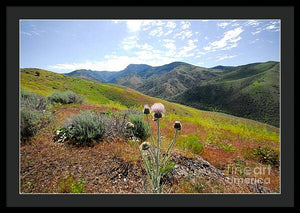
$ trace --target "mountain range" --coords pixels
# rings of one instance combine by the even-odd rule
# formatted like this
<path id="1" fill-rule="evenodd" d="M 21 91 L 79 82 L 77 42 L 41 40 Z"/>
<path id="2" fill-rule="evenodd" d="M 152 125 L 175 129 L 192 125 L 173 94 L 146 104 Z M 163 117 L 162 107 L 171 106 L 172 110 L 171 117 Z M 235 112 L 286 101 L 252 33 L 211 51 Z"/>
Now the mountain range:
<path id="1" fill-rule="evenodd" d="M 125 86 L 151 96 L 182 104 L 204 110 L 223 112 L 232 115 L 251 119 L 266 123 L 278 127 L 280 123 L 280 116 L 279 112 L 280 104 L 280 84 L 279 86 L 280 69 L 279 62 L 269 61 L 268 62 L 256 63 L 238 66 L 224 66 L 220 65 L 212 68 L 206 68 L 193 65 L 183 62 L 176 62 L 156 67 L 145 64 L 130 64 L 124 70 L 118 71 L 95 71 L 83 69 L 64 74 L 66 75 L 81 78 L 102 83 L 110 83 Z"/>

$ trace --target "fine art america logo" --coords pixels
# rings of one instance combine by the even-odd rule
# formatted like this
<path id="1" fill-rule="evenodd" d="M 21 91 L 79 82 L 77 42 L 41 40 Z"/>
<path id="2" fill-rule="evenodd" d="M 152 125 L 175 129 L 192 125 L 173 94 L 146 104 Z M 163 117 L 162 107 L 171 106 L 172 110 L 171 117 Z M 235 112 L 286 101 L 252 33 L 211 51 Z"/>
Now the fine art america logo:
<path id="1" fill-rule="evenodd" d="M 261 184 L 266 185 L 270 184 L 270 177 L 266 177 L 262 178 L 263 177 L 257 178 L 260 176 L 269 176 L 271 173 L 271 166 L 261 166 L 252 168 L 248 167 L 238 167 L 234 165 L 228 165 L 227 170 L 229 174 L 243 176 L 241 177 L 232 177 L 225 180 L 229 183 L 238 184 Z"/>

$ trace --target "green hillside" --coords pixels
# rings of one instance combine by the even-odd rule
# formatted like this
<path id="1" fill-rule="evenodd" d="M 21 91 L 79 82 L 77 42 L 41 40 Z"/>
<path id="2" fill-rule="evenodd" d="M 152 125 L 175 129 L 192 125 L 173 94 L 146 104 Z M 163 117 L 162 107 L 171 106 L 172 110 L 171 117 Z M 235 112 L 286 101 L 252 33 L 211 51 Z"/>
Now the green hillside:
<path id="1" fill-rule="evenodd" d="M 279 83 L 279 63 L 275 62 L 268 62 L 266 63 L 254 64 L 237 67 L 218 78 L 192 87 L 182 93 L 167 99 L 169 100 L 206 110 L 223 112 L 237 116 L 252 119 L 279 127 L 280 121 L 280 105 L 279 100 L 280 96 Z"/>
<path id="2" fill-rule="evenodd" d="M 161 66 L 153 67 L 143 64 L 132 64 L 127 66 L 124 70 L 117 72 L 80 70 L 69 73 L 67 75 L 95 81 L 102 83 L 114 83 L 128 87 L 147 95 L 205 110 L 223 112 L 237 116 L 251 119 L 270 124 L 279 127 L 279 99 L 280 95 L 279 86 L 279 62 L 270 61 L 269 62 L 255 63 L 239 66 L 218 66 L 211 68 L 205 68 L 196 66 L 182 62 L 175 62 Z"/>
<path id="3" fill-rule="evenodd" d="M 64 91 L 71 90 L 83 96 L 88 104 L 106 106 L 118 109 L 123 109 L 132 107 L 135 108 L 141 108 L 145 104 L 152 104 L 159 101 L 166 105 L 170 112 L 175 112 L 181 114 L 187 114 L 192 115 L 186 109 L 186 107 L 148 96 L 141 93 L 125 87 L 112 84 L 101 84 L 96 82 L 60 74 L 40 69 L 30 68 L 21 69 L 21 80 L 20 82 L 21 88 L 38 94 L 44 96 L 46 96 L 56 91 Z"/>
<path id="4" fill-rule="evenodd" d="M 167 117 L 171 119 L 176 119 L 185 120 L 190 122 L 201 123 L 201 125 L 208 126 L 211 128 L 214 123 L 218 123 L 217 126 L 220 126 L 221 123 L 226 123 L 232 127 L 229 128 L 234 128 L 235 124 L 247 125 L 247 128 L 252 129 L 253 133 L 257 131 L 263 131 L 273 136 L 274 135 L 273 131 L 278 132 L 278 129 L 261 123 L 220 113 L 199 110 L 186 106 L 170 102 L 153 97 L 148 96 L 128 88 L 112 84 L 103 84 L 78 78 L 68 76 L 44 70 L 32 68 L 21 69 L 21 80 L 20 82 L 21 88 L 38 94 L 44 96 L 46 96 L 58 90 L 63 91 L 71 90 L 78 94 L 82 95 L 87 103 L 99 106 L 105 106 L 117 109 L 136 108 L 141 109 L 143 104 L 152 104 L 156 102 L 160 102 L 164 104 L 167 110 Z M 235 122 L 231 124 L 234 119 Z"/>

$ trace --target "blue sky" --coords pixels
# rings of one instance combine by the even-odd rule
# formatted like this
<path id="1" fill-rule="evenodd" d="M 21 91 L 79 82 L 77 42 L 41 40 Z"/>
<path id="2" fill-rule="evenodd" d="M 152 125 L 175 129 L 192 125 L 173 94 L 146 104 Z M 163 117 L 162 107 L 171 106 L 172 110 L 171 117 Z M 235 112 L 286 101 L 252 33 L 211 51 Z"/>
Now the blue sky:
<path id="1" fill-rule="evenodd" d="M 65 73 L 78 69 L 83 69 L 117 71 L 124 69 L 129 64 L 148 64 L 154 66 L 158 66 L 176 61 L 181 61 L 204 67 L 212 67 L 218 65 L 234 66 L 257 62 L 271 61 L 280 61 L 280 20 L 20 20 L 20 68 L 35 67 L 61 73 Z"/>

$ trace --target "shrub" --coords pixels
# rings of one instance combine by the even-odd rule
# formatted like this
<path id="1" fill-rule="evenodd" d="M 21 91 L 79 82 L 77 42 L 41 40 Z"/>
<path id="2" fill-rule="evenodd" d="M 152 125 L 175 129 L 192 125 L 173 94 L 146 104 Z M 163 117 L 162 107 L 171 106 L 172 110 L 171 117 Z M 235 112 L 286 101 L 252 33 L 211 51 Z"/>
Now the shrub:
<path id="1" fill-rule="evenodd" d="M 38 111 L 34 110 L 31 110 L 27 108 L 23 108 L 25 109 L 21 109 L 21 122 L 20 126 L 21 138 L 22 141 L 28 141 L 31 137 L 35 136 L 37 132 L 40 128 L 41 124 L 41 115 Z"/>
<path id="2" fill-rule="evenodd" d="M 117 138 L 128 139 L 129 135 L 125 127 L 128 121 L 122 117 L 118 115 L 109 113 L 110 111 L 101 112 L 88 110 L 86 111 L 82 111 L 78 114 L 73 116 L 68 120 L 64 122 L 63 127 L 58 129 L 54 132 L 53 141 L 59 142 L 63 142 L 67 141 L 72 142 L 78 142 L 82 144 L 87 142 L 96 141 L 102 141 L 104 140 L 109 141 L 113 141 Z"/>
<path id="3" fill-rule="evenodd" d="M 279 156 L 278 152 L 273 149 L 269 147 L 265 147 L 263 148 L 259 147 L 252 149 L 252 154 L 253 156 L 258 158 L 258 160 L 262 163 L 271 165 L 275 166 L 279 166 Z"/>
<path id="4" fill-rule="evenodd" d="M 128 116 L 130 117 L 129 118 L 130 122 L 134 124 L 133 132 L 134 136 L 138 138 L 142 141 L 145 141 L 150 135 L 149 127 L 148 126 L 144 120 L 143 116 L 142 115 L 132 114 Z"/>
<path id="5" fill-rule="evenodd" d="M 21 90 L 20 99 L 21 99 L 20 122 L 20 131 L 21 141 L 25 142 L 29 141 L 29 139 L 35 136 L 40 129 L 41 129 L 50 121 L 51 117 L 51 112 L 48 111 L 49 107 L 50 107 L 46 99 L 36 94 L 29 92 Z"/>
<path id="6" fill-rule="evenodd" d="M 109 121 L 105 115 L 88 110 L 86 111 L 82 111 L 78 114 L 74 116 L 72 116 L 69 120 L 64 123 L 64 129 L 67 130 L 67 138 L 80 143 L 90 142 L 94 140 L 101 140 L 104 138 L 108 125 L 108 121 Z"/>
<path id="7" fill-rule="evenodd" d="M 77 94 L 72 91 L 66 91 L 64 92 L 58 91 L 53 93 L 48 96 L 48 100 L 50 100 L 52 102 L 65 104 L 78 103 L 83 103 L 83 98 L 82 96 Z"/>
<path id="8" fill-rule="evenodd" d="M 47 110 L 50 106 L 49 101 L 45 98 L 34 93 L 23 90 L 21 90 L 20 98 L 21 104 L 21 108 L 29 108 L 33 110 L 36 110 L 40 111 Z"/>
<path id="9" fill-rule="evenodd" d="M 119 112 L 119 116 L 123 117 L 128 118 L 132 115 L 138 115 L 143 116 L 143 115 L 142 111 L 134 109 L 125 109 L 127 110 L 123 110 Z"/>

